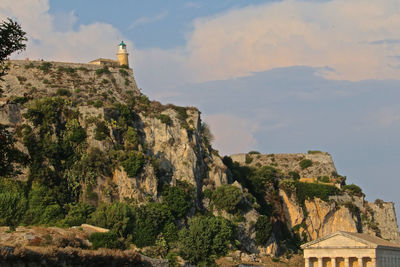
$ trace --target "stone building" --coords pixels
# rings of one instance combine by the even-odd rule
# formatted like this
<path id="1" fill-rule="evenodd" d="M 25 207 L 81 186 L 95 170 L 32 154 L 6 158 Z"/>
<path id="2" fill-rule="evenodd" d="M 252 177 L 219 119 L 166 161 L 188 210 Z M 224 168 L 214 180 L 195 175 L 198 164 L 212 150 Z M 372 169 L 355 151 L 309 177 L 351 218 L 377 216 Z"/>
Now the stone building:
<path id="1" fill-rule="evenodd" d="M 395 243 L 390 242 L 380 238 L 361 233 L 352 233 L 339 231 L 316 240 L 312 241 L 301 246 L 304 250 L 305 267 L 400 267 L 400 245 Z"/>
<path id="2" fill-rule="evenodd" d="M 123 41 L 120 42 L 117 54 L 117 60 L 99 58 L 89 62 L 89 64 L 99 65 L 103 66 L 112 67 L 124 66 L 129 67 L 129 63 L 128 59 L 129 53 L 127 52 L 126 45 Z"/>

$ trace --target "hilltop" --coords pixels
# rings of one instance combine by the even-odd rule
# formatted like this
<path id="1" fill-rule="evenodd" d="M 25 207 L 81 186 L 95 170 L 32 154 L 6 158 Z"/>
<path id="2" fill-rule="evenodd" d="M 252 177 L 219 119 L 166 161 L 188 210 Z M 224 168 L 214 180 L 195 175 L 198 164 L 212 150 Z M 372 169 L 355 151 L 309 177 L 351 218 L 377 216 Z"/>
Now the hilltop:
<path id="1" fill-rule="evenodd" d="M 137 86 L 132 70 L 125 67 L 70 63 L 20 60 L 9 62 L 10 70 L 0 85 L 5 90 L 0 99 L 0 123 L 8 126 L 16 147 L 26 155 L 27 165 L 21 166 L 19 175 L 0 178 L 0 211 L 3 215 L 0 224 L 15 227 L 22 224 L 70 227 L 88 223 L 111 230 L 112 236 L 102 236 L 105 247 L 125 249 L 133 247 L 148 256 L 168 258 L 172 266 L 180 257 L 191 263 L 211 264 L 219 257 L 229 254 L 232 262 L 252 262 L 266 256 L 290 256 L 294 253 L 300 253 L 299 245 L 338 230 L 369 233 L 399 243 L 397 223 L 393 203 L 378 200 L 374 203 L 367 202 L 361 188 L 355 185 L 346 185 L 346 177 L 339 175 L 329 153 L 317 151 L 294 154 L 262 154 L 253 152 L 222 157 L 210 146 L 211 131 L 201 119 L 200 112 L 196 107 L 183 107 L 151 101 Z M 112 237 L 119 242 L 110 242 Z"/>

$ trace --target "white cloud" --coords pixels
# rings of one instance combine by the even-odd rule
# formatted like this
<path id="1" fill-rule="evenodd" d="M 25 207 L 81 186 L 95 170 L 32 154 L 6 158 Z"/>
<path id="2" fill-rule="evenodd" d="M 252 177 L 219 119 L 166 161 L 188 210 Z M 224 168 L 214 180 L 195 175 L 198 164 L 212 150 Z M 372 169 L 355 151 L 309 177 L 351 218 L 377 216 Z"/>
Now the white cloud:
<path id="1" fill-rule="evenodd" d="M 152 23 L 159 21 L 163 19 L 168 15 L 168 11 L 166 10 L 165 10 L 161 12 L 160 13 L 153 16 L 145 17 L 141 17 L 136 20 L 130 25 L 129 29 L 132 29 L 138 26 L 147 24 Z"/>
<path id="2" fill-rule="evenodd" d="M 190 52 L 189 64 L 198 75 L 196 77 L 198 81 L 218 79 L 227 79 L 247 75 L 252 72 L 261 71 L 279 67 L 284 67 L 300 65 L 318 67 L 329 67 L 335 70 L 323 73 L 324 77 L 336 79 L 347 79 L 351 80 L 400 78 L 400 70 L 389 66 L 399 59 L 392 57 L 400 54 L 400 44 L 396 42 L 375 42 L 381 40 L 396 40 L 400 34 L 400 12 L 397 0 L 383 0 L 379 1 L 371 0 L 335 0 L 320 2 L 285 0 L 283 1 L 231 10 L 223 14 L 207 18 L 197 19 L 194 24 L 194 29 L 188 40 L 187 48 Z"/>
<path id="3" fill-rule="evenodd" d="M 32 59 L 40 59 L 60 61 L 87 62 L 99 57 L 104 57 L 115 58 L 118 43 L 122 39 L 122 34 L 115 28 L 109 24 L 99 22 L 86 25 L 79 25 L 78 30 L 73 30 L 73 24 L 77 21 L 73 12 L 63 14 L 62 21 L 69 23 L 62 28 L 58 27 L 59 21 L 49 14 L 49 4 L 48 0 L 21 0 L 17 1 L 9 0 L 3 0 L 0 4 L 0 19 L 3 20 L 7 17 L 11 17 L 17 19 L 21 24 L 23 30 L 27 32 L 28 42 L 26 51 L 14 57 L 21 58 L 28 57 Z M 133 47 L 132 41 L 126 43 L 131 47 Z"/>
<path id="4" fill-rule="evenodd" d="M 236 153 L 241 153 L 245 151 L 250 151 L 256 147 L 256 140 L 253 134 L 258 128 L 258 126 L 256 123 L 244 118 L 239 117 L 224 113 L 214 114 L 205 116 L 204 120 L 209 124 L 211 131 L 215 137 L 215 141 L 213 142 L 213 146 L 218 148 L 222 154 L 230 155 Z"/>

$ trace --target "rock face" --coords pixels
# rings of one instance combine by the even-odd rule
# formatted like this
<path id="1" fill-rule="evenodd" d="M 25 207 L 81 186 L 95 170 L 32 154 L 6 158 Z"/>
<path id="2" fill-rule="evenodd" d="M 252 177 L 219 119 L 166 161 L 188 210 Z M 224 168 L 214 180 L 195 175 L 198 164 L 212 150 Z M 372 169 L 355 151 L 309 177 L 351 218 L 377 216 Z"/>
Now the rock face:
<path id="1" fill-rule="evenodd" d="M 275 210 L 282 210 L 282 219 L 286 224 L 289 230 L 293 231 L 305 240 L 311 241 L 337 231 L 358 232 L 365 232 L 373 235 L 377 235 L 394 242 L 400 242 L 398 227 L 393 203 L 377 200 L 374 204 L 365 200 L 363 195 L 355 195 L 348 191 L 340 190 L 338 194 L 330 196 L 328 201 L 324 201 L 317 197 L 309 199 L 305 199 L 304 204 L 300 203 L 295 193 L 288 194 L 282 187 L 279 191 L 279 195 L 281 199 L 281 207 L 276 207 Z M 232 160 L 243 166 L 258 168 L 262 166 L 272 166 L 278 169 L 281 177 L 276 183 L 280 185 L 280 180 L 290 178 L 289 172 L 296 172 L 299 174 L 300 182 L 317 183 L 317 177 L 327 176 L 331 180 L 338 176 L 332 158 L 328 153 L 315 151 L 308 154 L 301 153 L 299 154 L 236 154 L 231 156 Z M 301 168 L 300 162 L 304 160 L 311 160 L 312 165 L 306 168 Z"/>
<path id="2" fill-rule="evenodd" d="M 150 159 L 137 177 L 129 177 L 121 166 L 114 168 L 112 176 L 98 178 L 98 187 L 93 189 L 102 201 L 107 201 L 108 197 L 101 194 L 111 183 L 114 197 L 121 200 L 132 199 L 139 203 L 145 201 L 148 197 L 158 199 L 160 182 L 175 185 L 180 181 L 186 182 L 196 188 L 197 198 L 201 195 L 203 186 L 215 187 L 228 182 L 227 169 L 218 155 L 213 154 L 210 146 L 206 145 L 199 111 L 195 108 L 184 108 L 172 106 L 163 106 L 157 102 L 150 102 L 140 91 L 137 86 L 131 69 L 112 67 L 106 69 L 102 66 L 86 64 L 16 60 L 10 62 L 10 69 L 8 73 L 0 84 L 5 91 L 0 101 L 0 123 L 14 127 L 27 123 L 22 115 L 26 112 L 25 102 L 43 97 L 56 96 L 66 96 L 71 101 L 72 107 L 80 112 L 81 116 L 80 124 L 85 127 L 88 135 L 88 150 L 95 148 L 108 152 L 119 140 L 118 132 L 113 130 L 114 116 L 111 103 L 119 103 L 126 104 L 130 95 L 140 100 L 144 99 L 143 103 L 138 103 L 137 117 L 134 123 L 140 140 L 139 149 Z M 95 132 L 95 125 L 90 120 L 105 121 L 112 134 L 111 139 L 99 141 L 94 138 Z M 103 100 L 98 105 L 94 104 L 99 98 Z M 170 121 L 161 121 L 161 115 Z"/>
<path id="3" fill-rule="evenodd" d="M 138 204 L 151 200 L 160 201 L 160 189 L 165 185 L 173 186 L 183 184 L 192 190 L 196 207 L 203 211 L 211 209 L 210 200 L 204 197 L 205 190 L 211 190 L 228 183 L 240 189 L 245 208 L 235 215 L 213 210 L 215 215 L 221 215 L 231 220 L 237 220 L 238 232 L 237 238 L 242 248 L 254 257 L 266 255 L 278 256 L 285 248 L 282 239 L 297 234 L 304 239 L 312 240 L 339 230 L 353 232 L 365 232 L 379 236 L 399 243 L 398 228 L 393 203 L 378 201 L 371 203 L 365 201 L 363 196 L 355 196 L 346 191 L 339 189 L 340 193 L 323 200 L 317 197 L 306 198 L 301 204 L 295 194 L 289 194 L 280 185 L 281 181 L 300 178 L 300 182 L 314 182 L 322 178 L 334 180 L 334 184 L 341 184 L 344 180 L 337 174 L 332 158 L 328 153 L 313 151 L 307 154 L 237 154 L 230 157 L 241 166 L 256 168 L 271 166 L 278 170 L 279 177 L 265 188 L 265 196 L 253 196 L 245 183 L 239 184 L 240 178 L 233 182 L 233 173 L 228 170 L 220 156 L 210 147 L 198 109 L 191 107 L 179 107 L 171 105 L 162 105 L 155 101 L 149 101 L 147 97 L 141 93 L 137 86 L 131 70 L 122 68 L 104 68 L 97 65 L 51 62 L 10 61 L 10 72 L 0 84 L 4 91 L 0 99 L 0 123 L 17 130 L 24 124 L 30 123 L 23 117 L 27 110 L 27 103 L 46 97 L 61 97 L 66 100 L 71 111 L 79 113 L 77 122 L 86 132 L 84 152 L 87 153 L 95 149 L 110 157 L 126 160 L 117 153 L 125 153 L 127 129 L 122 132 L 120 125 L 123 111 L 116 109 L 115 105 L 120 104 L 130 108 L 129 126 L 133 129 L 136 144 L 134 150 L 141 153 L 144 162 L 139 172 L 133 174 L 114 159 L 110 173 L 97 176 L 92 189 L 98 201 L 128 200 Z M 271 210 L 268 215 L 272 226 L 270 238 L 263 246 L 257 246 L 255 240 L 256 233 L 255 226 L 261 212 L 259 208 L 261 202 L 265 202 Z M 107 133 L 107 138 L 96 138 L 97 124 L 102 122 Z M 25 149 L 21 143 L 16 143 L 21 150 Z M 24 179 L 27 172 L 23 172 L 20 179 Z M 297 173 L 299 177 L 293 178 L 292 173 Z M 87 191 L 87 187 L 81 184 L 83 190 Z M 302 166 L 305 160 L 308 166 Z"/>

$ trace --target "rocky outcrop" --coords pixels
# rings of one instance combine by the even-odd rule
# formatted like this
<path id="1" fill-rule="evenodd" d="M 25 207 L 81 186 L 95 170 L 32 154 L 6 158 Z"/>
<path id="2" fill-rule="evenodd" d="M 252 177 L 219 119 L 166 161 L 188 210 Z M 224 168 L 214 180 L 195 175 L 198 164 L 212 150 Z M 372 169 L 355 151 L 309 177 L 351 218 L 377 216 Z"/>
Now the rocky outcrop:
<path id="1" fill-rule="evenodd" d="M 346 194 L 335 196 L 331 196 L 329 202 L 325 202 L 318 198 L 311 200 L 306 200 L 304 208 L 297 203 L 295 195 L 288 196 L 282 189 L 279 193 L 282 199 L 282 205 L 284 209 L 287 226 L 291 229 L 297 228 L 300 234 L 304 232 L 307 236 L 308 240 L 314 240 L 337 231 L 356 232 L 365 232 L 374 235 L 378 235 L 394 242 L 399 242 L 398 228 L 393 203 L 381 202 L 378 204 L 366 202 L 363 197 L 351 196 Z"/>
<path id="2" fill-rule="evenodd" d="M 152 103 L 141 93 L 137 86 L 131 69 L 112 67 L 106 69 L 102 66 L 87 64 L 19 60 L 10 62 L 10 69 L 8 73 L 0 84 L 4 90 L 3 98 L 0 99 L 0 123 L 16 127 L 26 122 L 22 116 L 26 111 L 25 102 L 43 97 L 56 96 L 67 97 L 71 104 L 71 108 L 79 111 L 80 115 L 79 123 L 86 129 L 88 150 L 96 148 L 107 153 L 119 142 L 117 133 L 112 131 L 112 125 L 116 120 L 112 113 L 112 103 L 119 103 L 126 104 L 129 98 L 133 96 L 144 99 L 144 103 L 137 103 L 135 110 L 137 116 L 134 123 L 140 139 L 139 150 L 145 154 L 146 164 L 136 177 L 129 177 L 121 165 L 113 169 L 112 177 L 98 177 L 97 187 L 92 189 L 99 195 L 99 200 L 104 201 L 111 200 L 106 196 L 102 195 L 104 191 L 111 192 L 118 200 L 132 199 L 139 203 L 151 198 L 155 200 L 159 197 L 159 189 L 160 183 L 166 183 L 174 186 L 180 181 L 186 182 L 196 188 L 196 200 L 200 198 L 204 183 L 214 188 L 228 182 L 227 169 L 222 160 L 209 146 L 205 145 L 200 114 L 196 108 L 178 108 L 172 105 L 162 106 L 159 102 Z M 105 121 L 112 134 L 110 139 L 99 141 L 94 138 L 96 121 Z M 161 121 L 161 115 L 170 121 Z M 101 100 L 97 106 L 92 103 Z"/>

